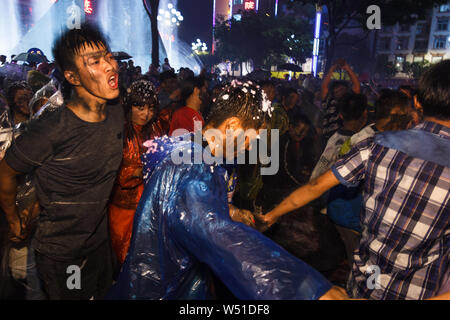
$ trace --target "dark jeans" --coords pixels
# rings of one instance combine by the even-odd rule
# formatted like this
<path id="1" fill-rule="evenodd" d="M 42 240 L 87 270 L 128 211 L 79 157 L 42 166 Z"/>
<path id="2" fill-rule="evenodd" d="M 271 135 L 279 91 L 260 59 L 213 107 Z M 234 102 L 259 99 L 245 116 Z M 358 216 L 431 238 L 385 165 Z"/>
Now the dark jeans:
<path id="1" fill-rule="evenodd" d="M 86 257 L 69 261 L 57 261 L 36 252 L 36 261 L 38 273 L 43 283 L 44 290 L 50 300 L 77 300 L 102 299 L 110 288 L 112 284 L 113 266 L 113 257 L 109 240 L 102 245 Z M 79 271 L 73 271 L 79 267 Z"/>

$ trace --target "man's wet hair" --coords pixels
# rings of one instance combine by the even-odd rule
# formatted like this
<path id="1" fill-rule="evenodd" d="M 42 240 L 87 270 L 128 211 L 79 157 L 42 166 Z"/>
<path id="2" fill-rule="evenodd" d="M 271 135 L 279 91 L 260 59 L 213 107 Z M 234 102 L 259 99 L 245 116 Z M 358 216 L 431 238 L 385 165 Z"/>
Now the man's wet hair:
<path id="1" fill-rule="evenodd" d="M 347 93 L 340 99 L 338 103 L 339 107 L 339 113 L 341 114 L 344 121 L 359 120 L 367 109 L 367 97 L 362 94 L 351 93 Z"/>
<path id="2" fill-rule="evenodd" d="M 92 48 L 99 48 L 104 47 L 109 51 L 110 49 L 104 36 L 97 27 L 89 24 L 84 24 L 78 29 L 66 30 L 60 37 L 56 39 L 53 45 L 52 52 L 56 63 L 62 72 L 69 70 L 74 72 L 76 68 L 75 63 L 75 56 L 80 53 L 82 48 L 88 46 Z"/>
<path id="3" fill-rule="evenodd" d="M 406 114 L 411 107 L 411 101 L 409 97 L 405 93 L 398 91 L 393 90 L 389 90 L 382 93 L 375 103 L 376 115 L 376 120 L 386 119 L 390 117 L 392 110 L 396 108 L 401 108 Z"/>
<path id="4" fill-rule="evenodd" d="M 434 65 L 424 72 L 419 81 L 419 87 L 417 97 L 423 108 L 423 113 L 425 117 L 433 117 L 442 120 L 450 120 L 450 60 L 447 59 Z"/>
<path id="5" fill-rule="evenodd" d="M 271 108 L 270 104 L 261 87 L 250 81 L 243 83 L 237 81 L 233 81 L 232 84 L 225 86 L 213 104 L 206 120 L 207 124 L 214 126 L 218 126 L 231 117 L 236 117 L 240 119 L 244 129 L 259 129 L 270 124 L 269 108 Z"/>

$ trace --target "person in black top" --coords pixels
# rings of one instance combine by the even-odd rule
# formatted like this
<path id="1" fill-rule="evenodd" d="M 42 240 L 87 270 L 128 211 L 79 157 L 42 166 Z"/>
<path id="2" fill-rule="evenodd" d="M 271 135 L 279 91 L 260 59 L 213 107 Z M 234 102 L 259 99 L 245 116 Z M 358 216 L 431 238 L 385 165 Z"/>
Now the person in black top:
<path id="1" fill-rule="evenodd" d="M 45 291 L 50 299 L 82 299 L 101 298 L 112 283 L 112 263 L 107 218 L 107 204 L 122 159 L 124 115 L 121 106 L 107 103 L 118 97 L 118 67 L 103 36 L 95 28 L 85 25 L 78 29 L 66 31 L 54 44 L 53 53 L 55 60 L 64 74 L 65 80 L 72 88 L 70 97 L 62 107 L 43 112 L 40 117 L 29 124 L 29 128 L 14 141 L 0 164 L 0 204 L 6 214 L 10 230 L 10 240 L 17 242 L 23 240 L 23 228 L 16 205 L 16 175 L 33 172 L 41 211 L 36 231 L 32 239 L 32 246 L 36 252 L 37 269 Z"/>

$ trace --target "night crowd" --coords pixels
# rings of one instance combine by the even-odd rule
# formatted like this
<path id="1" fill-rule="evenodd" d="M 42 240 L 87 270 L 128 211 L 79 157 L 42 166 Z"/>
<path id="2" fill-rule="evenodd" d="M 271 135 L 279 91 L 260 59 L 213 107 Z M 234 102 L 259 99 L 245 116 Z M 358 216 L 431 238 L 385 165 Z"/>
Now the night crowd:
<path id="1" fill-rule="evenodd" d="M 446 60 L 432 66 L 415 84 L 389 88 L 361 82 L 348 62 L 338 58 L 322 79 L 305 74 L 289 79 L 235 77 L 202 71 L 197 76 L 190 68 L 173 69 L 167 57 L 161 66 L 150 65 L 146 73 L 131 60 L 116 62 L 101 34 L 89 27 L 68 32 L 54 42 L 54 63 L 31 64 L 25 80 L 0 75 L 0 299 L 184 299 L 408 299 L 449 298 L 450 208 L 450 61 Z M 194 122 L 201 123 L 203 129 L 278 129 L 278 172 L 274 175 L 262 175 L 261 171 L 268 163 L 219 165 L 225 178 L 219 183 L 212 183 L 203 169 L 194 174 L 182 166 L 167 165 L 161 154 L 148 152 L 154 144 L 163 150 L 165 136 L 176 137 L 178 128 L 194 133 Z M 201 175 L 214 192 L 205 200 L 190 195 L 188 176 L 196 179 Z M 208 295 L 192 295 L 194 277 L 184 276 L 190 273 L 200 277 L 207 285 Z M 70 289 L 68 265 L 81 267 L 81 286 Z M 200 215 L 224 202 L 227 215 L 213 218 Z M 204 139 L 202 148 L 210 147 L 211 154 L 226 156 L 224 152 L 213 148 L 214 142 Z M 348 75 L 349 81 L 332 79 L 338 70 Z M 0 67 L 14 63 L 1 56 Z M 264 250 L 279 253 L 266 259 Z M 193 215 L 185 226 L 184 215 Z"/>

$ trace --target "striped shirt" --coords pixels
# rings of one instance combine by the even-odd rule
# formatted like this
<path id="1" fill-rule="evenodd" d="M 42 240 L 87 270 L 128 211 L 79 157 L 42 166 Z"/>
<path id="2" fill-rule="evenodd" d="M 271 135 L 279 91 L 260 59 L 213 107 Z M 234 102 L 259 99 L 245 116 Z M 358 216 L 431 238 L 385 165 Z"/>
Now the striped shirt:
<path id="1" fill-rule="evenodd" d="M 342 122 L 339 117 L 338 100 L 330 97 L 328 97 L 323 103 L 324 114 L 323 119 L 322 128 L 323 126 L 323 137 L 328 140 L 330 137 L 342 127 Z"/>
<path id="2" fill-rule="evenodd" d="M 347 285 L 347 292 L 352 298 L 386 299 L 425 299 L 436 295 L 445 284 L 449 266 L 450 244 L 450 231 L 449 227 L 450 217 L 450 167 L 411 156 L 403 152 L 377 144 L 373 137 L 358 144 L 332 167 L 332 171 L 342 184 L 350 186 L 364 180 L 364 189 L 363 194 L 364 204 L 361 216 L 362 236 L 359 247 L 354 253 L 352 270 Z M 432 134 L 450 145 L 450 128 L 431 122 L 425 122 L 415 127 L 416 131 Z M 420 144 L 419 140 L 412 143 Z"/>

